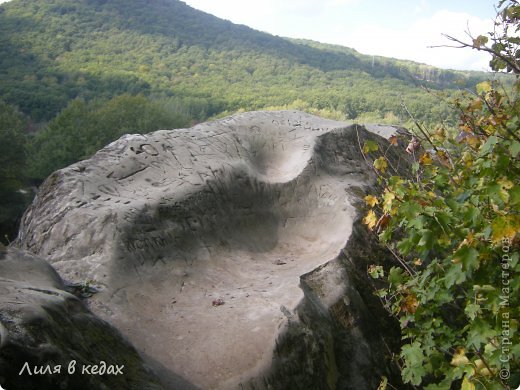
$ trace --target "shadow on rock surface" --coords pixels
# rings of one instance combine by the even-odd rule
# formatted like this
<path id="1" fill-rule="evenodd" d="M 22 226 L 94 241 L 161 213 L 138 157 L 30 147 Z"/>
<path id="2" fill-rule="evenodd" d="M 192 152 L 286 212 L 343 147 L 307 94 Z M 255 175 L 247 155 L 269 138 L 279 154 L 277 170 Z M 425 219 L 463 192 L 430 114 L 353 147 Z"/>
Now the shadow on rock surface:
<path id="1" fill-rule="evenodd" d="M 7 390 L 78 389 L 140 389 L 156 390 L 173 388 L 162 386 L 153 372 L 130 344 L 116 329 L 93 315 L 77 297 L 67 292 L 59 276 L 49 264 L 38 258 L 18 250 L 10 248 L 4 251 L 0 261 L 0 385 Z M 182 381 L 183 388 L 189 389 L 188 382 Z"/>

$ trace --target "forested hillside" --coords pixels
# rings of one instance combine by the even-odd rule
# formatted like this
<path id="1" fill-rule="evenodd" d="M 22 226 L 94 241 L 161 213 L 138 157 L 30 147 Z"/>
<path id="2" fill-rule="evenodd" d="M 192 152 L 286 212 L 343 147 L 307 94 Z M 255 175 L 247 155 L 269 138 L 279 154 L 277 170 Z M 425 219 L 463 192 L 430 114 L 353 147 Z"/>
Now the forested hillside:
<path id="1" fill-rule="evenodd" d="M 74 98 L 111 98 L 123 93 L 183 97 L 187 106 L 202 99 L 205 104 L 202 116 L 213 115 L 225 110 L 250 109 L 288 105 L 296 101 L 313 108 L 332 111 L 353 119 L 369 112 L 380 118 L 391 112 L 398 117 L 402 117 L 399 98 L 402 94 L 419 117 L 429 121 L 447 116 L 443 108 L 415 87 L 422 81 L 434 88 L 472 87 L 482 75 L 442 70 L 410 62 L 364 56 L 350 49 L 304 41 L 287 40 L 227 22 L 191 8 L 177 0 L 15 0 L 0 7 L 0 68 L 1 98 L 18 107 L 36 121 L 50 120 Z"/>
<path id="2" fill-rule="evenodd" d="M 410 120 L 401 103 L 420 121 L 456 123 L 456 115 L 440 100 L 419 87 L 423 85 L 451 96 L 463 88 L 471 88 L 486 77 L 485 73 L 443 70 L 407 61 L 363 55 L 352 49 L 314 42 L 277 37 L 226 21 L 196 10 L 177 0 L 13 0 L 0 6 L 0 100 L 3 110 L 0 120 L 1 138 L 5 149 L 24 151 L 16 161 L 16 169 L 1 177 L 3 196 L 7 199 L 20 199 L 17 189 L 42 180 L 53 171 L 88 156 L 109 142 L 126 133 L 148 132 L 161 128 L 175 128 L 240 110 L 279 108 L 295 108 L 329 117 L 367 122 L 405 123 Z M 7 219 L 12 226 L 8 232 L 0 229 L 1 236 L 13 234 L 13 207 L 0 211 L 0 227 Z"/>

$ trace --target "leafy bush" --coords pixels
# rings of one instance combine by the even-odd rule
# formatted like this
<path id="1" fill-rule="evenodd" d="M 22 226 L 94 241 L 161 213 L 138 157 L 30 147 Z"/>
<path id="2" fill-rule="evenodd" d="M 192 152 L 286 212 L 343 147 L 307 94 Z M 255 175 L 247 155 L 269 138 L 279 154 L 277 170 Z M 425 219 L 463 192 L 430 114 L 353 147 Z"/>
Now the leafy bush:
<path id="1" fill-rule="evenodd" d="M 417 122 L 417 134 L 406 148 L 415 158 L 411 173 L 413 178 L 405 178 L 392 171 L 391 165 L 375 143 L 364 143 L 364 153 L 373 158 L 374 169 L 378 172 L 383 192 L 365 197 L 369 210 L 363 221 L 395 255 L 397 265 L 388 269 L 373 264 L 368 270 L 372 277 L 386 279 L 387 287 L 376 291 L 388 310 L 400 320 L 403 342 L 399 360 L 404 382 L 427 389 L 474 388 L 497 389 L 517 388 L 520 382 L 520 346 L 517 332 L 520 302 L 519 290 L 520 202 L 520 73 L 518 49 L 519 39 L 492 35 L 493 45 L 488 48 L 493 55 L 491 65 L 494 70 L 504 70 L 517 74 L 512 90 L 508 92 L 497 83 L 485 82 L 478 85 L 476 94 L 452 102 L 461 115 L 457 133 L 442 127 L 430 132 Z M 512 29 L 519 31 L 520 7 L 516 1 L 502 2 L 499 17 L 505 35 Z M 482 51 L 488 41 L 478 36 L 471 46 Z M 391 144 L 398 148 L 397 138 L 390 138 Z"/>

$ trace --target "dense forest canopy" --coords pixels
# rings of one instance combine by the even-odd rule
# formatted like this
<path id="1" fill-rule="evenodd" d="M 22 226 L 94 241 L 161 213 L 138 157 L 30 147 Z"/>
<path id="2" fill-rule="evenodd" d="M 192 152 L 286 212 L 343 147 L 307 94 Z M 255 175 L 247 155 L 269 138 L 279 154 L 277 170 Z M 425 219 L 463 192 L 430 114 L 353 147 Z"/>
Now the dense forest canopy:
<path id="1" fill-rule="evenodd" d="M 207 116 L 225 110 L 252 109 L 287 105 L 299 99 L 316 109 L 325 109 L 353 119 L 369 112 L 380 119 L 390 112 L 403 119 L 399 96 L 404 96 L 419 117 L 429 121 L 438 120 L 443 113 L 429 111 L 438 103 L 415 87 L 421 82 L 433 88 L 449 88 L 471 87 L 486 74 L 443 70 L 411 62 L 362 55 L 351 49 L 299 40 L 287 40 L 231 23 L 193 9 L 177 0 L 115 0 L 105 1 L 83 0 L 14 0 L 0 7 L 0 33 L 3 38 L 0 42 L 0 70 L 1 98 L 19 108 L 37 122 L 50 120 L 73 99 L 111 98 L 123 93 L 168 96 L 205 99 L 208 103 Z"/>

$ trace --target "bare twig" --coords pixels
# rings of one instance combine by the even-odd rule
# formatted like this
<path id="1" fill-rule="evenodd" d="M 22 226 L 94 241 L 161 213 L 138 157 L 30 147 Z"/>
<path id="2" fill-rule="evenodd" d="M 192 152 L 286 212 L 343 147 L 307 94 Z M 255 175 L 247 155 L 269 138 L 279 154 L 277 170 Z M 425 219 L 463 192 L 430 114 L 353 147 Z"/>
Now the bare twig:
<path id="1" fill-rule="evenodd" d="M 438 152 L 437 148 L 432 141 L 431 138 L 429 134 L 416 119 L 413 115 L 409 110 L 404 101 L 402 101 L 402 105 L 408 115 L 412 120 L 417 127 L 436 152 Z"/>
<path id="2" fill-rule="evenodd" d="M 476 45 L 464 42 L 452 36 L 445 34 L 441 34 L 449 40 L 458 44 L 459 45 L 439 45 L 427 46 L 430 48 L 471 48 L 480 51 L 488 52 L 494 56 L 499 58 L 507 64 L 515 74 L 520 74 L 520 65 L 509 57 L 487 46 L 483 45 Z M 497 42 L 501 40 L 498 38 L 493 39 Z M 474 38 L 470 36 L 472 39 Z"/>
<path id="3" fill-rule="evenodd" d="M 398 261 L 400 264 L 410 276 L 413 276 L 417 273 L 407 265 L 404 259 L 403 259 L 398 255 L 395 252 L 389 245 L 385 243 L 386 248 L 387 248 Z"/>

